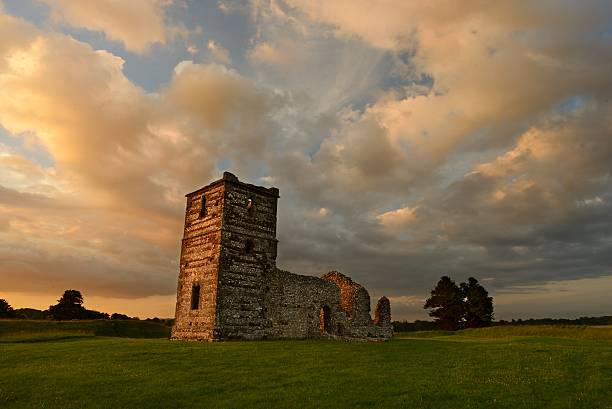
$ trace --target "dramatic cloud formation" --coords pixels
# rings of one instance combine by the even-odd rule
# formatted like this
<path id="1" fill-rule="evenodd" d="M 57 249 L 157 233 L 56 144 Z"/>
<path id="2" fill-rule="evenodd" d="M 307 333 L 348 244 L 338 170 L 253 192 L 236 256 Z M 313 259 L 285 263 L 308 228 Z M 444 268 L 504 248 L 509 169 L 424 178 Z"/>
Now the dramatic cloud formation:
<path id="1" fill-rule="evenodd" d="M 610 274 L 609 261 L 610 160 L 609 96 L 611 88 L 607 70 L 611 62 L 609 26 L 610 8 L 594 3 L 551 8 L 541 4 L 517 3 L 496 6 L 489 3 L 420 5 L 397 2 L 361 2 L 289 2 L 310 16 L 309 29 L 320 19 L 332 25 L 321 28 L 351 42 L 355 35 L 373 47 L 386 50 L 393 61 L 390 72 L 399 84 L 374 98 L 361 113 L 338 116 L 340 122 L 312 156 L 293 154 L 288 162 L 278 161 L 274 166 L 287 167 L 276 172 L 290 178 L 301 200 L 312 200 L 313 207 L 323 205 L 339 217 L 327 236 L 318 225 L 310 241 L 300 242 L 288 252 L 293 262 L 324 261 L 311 266 L 313 270 L 328 262 L 339 263 L 393 294 L 393 288 L 427 288 L 445 270 L 462 278 L 470 274 L 490 276 L 489 287 L 498 288 L 521 283 Z M 321 242 L 331 245 L 338 257 L 330 257 L 330 247 L 322 246 L 321 253 L 313 253 Z M 288 23 L 285 12 L 277 14 L 280 26 Z"/>
<path id="2" fill-rule="evenodd" d="M 185 193 L 204 185 L 228 169 L 249 182 L 279 186 L 279 265 L 297 272 L 317 274 L 332 269 L 344 271 L 379 295 L 390 295 L 397 318 L 423 318 L 422 301 L 442 273 L 461 280 L 475 274 L 501 300 L 500 318 L 555 312 L 536 297 L 560 304 L 563 293 L 589 305 L 575 314 L 600 314 L 612 305 L 609 301 L 585 303 L 585 292 L 612 277 L 612 119 L 610 68 L 612 64 L 612 8 L 602 2 L 435 2 L 274 0 L 210 5 L 149 1 L 119 2 L 73 2 L 44 0 L 46 14 L 36 18 L 37 1 L 0 12 L 0 268 L 3 296 L 49 304 L 66 288 L 79 288 L 94 298 L 100 309 L 117 307 L 125 297 L 128 311 L 172 315 L 173 304 L 146 310 L 147 300 L 171 300 L 175 287 Z M 108 39 L 121 42 L 129 53 L 104 50 L 83 29 L 103 32 Z M 153 68 L 166 70 L 152 91 L 138 86 Z M 513 308 L 513 300 L 534 306 Z"/>
<path id="3" fill-rule="evenodd" d="M 180 63 L 169 85 L 158 95 L 147 94 L 124 77 L 122 59 L 59 34 L 42 32 L 22 20 L 4 14 L 0 19 L 3 38 L 13 38 L 12 42 L 0 48 L 3 65 L 0 80 L 0 122 L 15 138 L 30 135 L 36 144 L 41 144 L 53 159 L 53 167 L 44 168 L 27 158 L 8 151 L 0 156 L 3 167 L 0 201 L 3 211 L 2 263 L 3 289 L 7 291 L 59 291 L 66 286 L 90 289 L 101 295 L 139 296 L 171 293 L 174 289 L 174 266 L 180 233 L 184 193 L 216 176 L 215 159 L 220 153 L 237 159 L 259 154 L 265 145 L 266 109 L 274 98 L 260 92 L 241 76 L 221 66 Z"/>

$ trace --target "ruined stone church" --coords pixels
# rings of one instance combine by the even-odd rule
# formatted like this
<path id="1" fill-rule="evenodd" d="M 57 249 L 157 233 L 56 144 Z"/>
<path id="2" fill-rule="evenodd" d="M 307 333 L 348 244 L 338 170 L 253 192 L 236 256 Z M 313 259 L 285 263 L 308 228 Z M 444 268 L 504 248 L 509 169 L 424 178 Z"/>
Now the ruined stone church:
<path id="1" fill-rule="evenodd" d="M 366 289 L 343 274 L 333 271 L 318 277 L 298 275 L 277 268 L 276 212 L 279 190 L 244 183 L 231 173 L 225 171 L 223 178 L 187 195 L 187 202 L 178 281 L 175 323 L 172 332 L 171 339 L 200 340 L 290 338 L 389 339 L 392 333 L 389 299 L 383 297 L 378 301 L 373 320 L 370 314 L 370 298 Z"/>

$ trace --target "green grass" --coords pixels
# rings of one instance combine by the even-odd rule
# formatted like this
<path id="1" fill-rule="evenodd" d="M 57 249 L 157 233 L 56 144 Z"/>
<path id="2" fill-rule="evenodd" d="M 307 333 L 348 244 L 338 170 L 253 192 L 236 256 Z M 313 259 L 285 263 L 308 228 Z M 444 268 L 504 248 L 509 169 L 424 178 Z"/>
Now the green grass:
<path id="1" fill-rule="evenodd" d="M 0 408 L 142 408 L 219 407 L 238 408 L 314 407 L 514 408 L 612 408 L 612 328 L 576 327 L 496 327 L 486 329 L 461 331 L 453 334 L 439 332 L 398 334 L 393 341 L 382 343 L 353 343 L 333 341 L 276 341 L 209 343 L 168 341 L 164 339 L 142 339 L 84 336 L 35 342 L 0 342 Z"/>
<path id="2" fill-rule="evenodd" d="M 396 334 L 396 338 L 406 339 L 413 338 L 436 338 L 450 336 L 457 340 L 465 339 L 475 341 L 479 339 L 495 340 L 523 338 L 526 337 L 541 337 L 564 338 L 590 340 L 605 340 L 612 341 L 612 326 L 586 326 L 570 325 L 566 326 L 556 325 L 550 325 L 528 326 L 499 326 L 487 328 L 469 329 L 455 332 L 447 331 L 432 331 L 410 332 Z"/>
<path id="3" fill-rule="evenodd" d="M 25 342 L 35 342 L 50 339 L 96 336 L 142 338 L 168 338 L 170 334 L 170 327 L 157 322 L 130 320 L 93 320 L 71 321 L 25 320 L 6 320 L 0 320 L 0 343 L 20 341 Z"/>

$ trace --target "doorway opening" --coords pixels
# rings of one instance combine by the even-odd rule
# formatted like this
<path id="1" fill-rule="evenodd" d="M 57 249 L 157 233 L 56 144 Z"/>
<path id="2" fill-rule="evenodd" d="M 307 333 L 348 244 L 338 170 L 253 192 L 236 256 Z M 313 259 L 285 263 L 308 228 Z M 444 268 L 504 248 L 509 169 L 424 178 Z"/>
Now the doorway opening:
<path id="1" fill-rule="evenodd" d="M 323 332 L 330 333 L 331 325 L 331 308 L 325 305 L 321 307 L 320 312 L 320 323 L 319 327 L 321 332 Z"/>

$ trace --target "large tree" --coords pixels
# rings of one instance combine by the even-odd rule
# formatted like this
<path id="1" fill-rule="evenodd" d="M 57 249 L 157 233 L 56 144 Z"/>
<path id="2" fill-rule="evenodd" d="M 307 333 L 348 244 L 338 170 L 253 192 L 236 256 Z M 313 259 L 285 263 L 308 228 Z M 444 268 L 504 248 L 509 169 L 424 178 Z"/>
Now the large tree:
<path id="1" fill-rule="evenodd" d="M 443 276 L 439 281 L 436 286 L 431 292 L 431 297 L 427 299 L 424 308 L 433 310 L 428 314 L 436 319 L 436 321 L 441 329 L 453 331 L 459 329 L 462 324 L 462 319 L 464 314 L 463 295 L 461 289 L 447 276 Z"/>
<path id="2" fill-rule="evenodd" d="M 467 283 L 461 283 L 460 286 L 463 296 L 464 304 L 464 316 L 465 326 L 468 328 L 475 328 L 489 326 L 493 319 L 493 301 L 492 297 L 489 297 L 486 289 L 474 278 L 470 277 Z"/>
<path id="3" fill-rule="evenodd" d="M 5 299 L 0 299 L 0 318 L 12 318 L 16 315 L 15 314 L 14 310 L 10 305 Z"/>
<path id="4" fill-rule="evenodd" d="M 49 312 L 55 320 L 68 320 L 85 318 L 86 311 L 82 304 L 83 304 L 83 298 L 79 290 L 66 290 L 63 295 L 58 301 L 58 304 L 49 307 Z"/>

